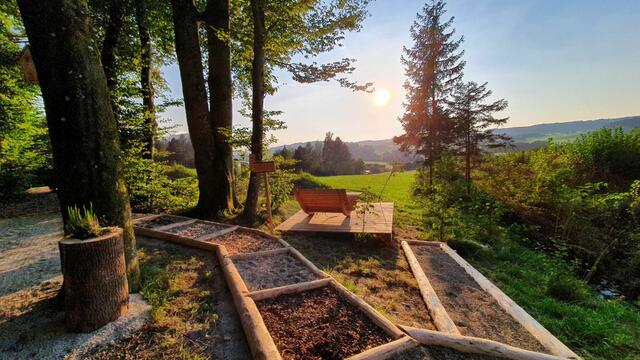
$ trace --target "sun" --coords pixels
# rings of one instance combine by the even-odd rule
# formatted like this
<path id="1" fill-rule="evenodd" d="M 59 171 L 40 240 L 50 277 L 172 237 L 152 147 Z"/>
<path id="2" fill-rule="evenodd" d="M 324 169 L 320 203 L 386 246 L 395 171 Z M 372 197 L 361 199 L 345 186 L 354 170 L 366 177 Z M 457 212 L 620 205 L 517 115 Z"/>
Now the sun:
<path id="1" fill-rule="evenodd" d="M 391 94 L 387 89 L 380 87 L 381 88 L 376 88 L 376 89 L 373 93 L 373 102 L 375 106 L 380 107 L 384 106 L 389 103 L 389 102 L 391 98 Z"/>

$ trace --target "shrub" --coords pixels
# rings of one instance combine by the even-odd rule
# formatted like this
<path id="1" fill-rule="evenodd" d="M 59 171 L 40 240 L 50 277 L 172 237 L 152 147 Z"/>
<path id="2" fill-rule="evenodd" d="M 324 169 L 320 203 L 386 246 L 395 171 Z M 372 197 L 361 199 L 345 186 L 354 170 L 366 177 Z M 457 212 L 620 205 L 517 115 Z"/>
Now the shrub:
<path id="1" fill-rule="evenodd" d="M 551 279 L 547 285 L 546 294 L 562 301 L 569 302 L 575 302 L 587 299 L 590 295 L 589 289 L 585 285 L 584 283 L 574 277 L 566 275 L 558 275 Z"/>
<path id="2" fill-rule="evenodd" d="M 68 215 L 66 229 L 70 236 L 74 237 L 74 238 L 83 240 L 96 237 L 102 235 L 106 230 L 106 228 L 101 227 L 97 218 L 91 207 L 87 210 L 83 205 L 82 210 L 75 205 L 67 209 Z"/>
<path id="3" fill-rule="evenodd" d="M 488 257 L 490 254 L 490 250 L 489 246 L 482 244 L 472 240 L 458 239 L 454 238 L 447 241 L 448 245 L 459 253 L 462 257 L 469 258 L 474 258 L 478 259 Z"/>

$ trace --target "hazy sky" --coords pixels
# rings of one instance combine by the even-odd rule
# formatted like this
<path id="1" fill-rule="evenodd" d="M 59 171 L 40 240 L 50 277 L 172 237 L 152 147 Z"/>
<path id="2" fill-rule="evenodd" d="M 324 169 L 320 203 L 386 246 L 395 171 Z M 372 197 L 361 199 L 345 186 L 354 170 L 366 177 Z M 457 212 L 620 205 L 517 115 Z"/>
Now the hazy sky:
<path id="1" fill-rule="evenodd" d="M 640 0 L 586 0 L 449 0 L 448 15 L 455 17 L 454 26 L 458 34 L 463 35 L 466 62 L 465 79 L 488 83 L 495 96 L 509 100 L 509 107 L 505 114 L 511 118 L 507 126 L 523 126 L 539 123 L 640 115 Z M 403 132 L 397 119 L 402 113 L 404 72 L 400 60 L 403 46 L 412 46 L 408 30 L 425 2 L 409 0 L 374 0 L 370 6 L 370 14 L 360 33 L 347 34 L 343 47 L 320 59 L 328 61 L 344 57 L 357 58 L 356 69 L 351 78 L 362 82 L 373 81 L 376 87 L 387 89 L 391 97 L 386 105 L 376 106 L 373 95 L 341 88 L 334 82 L 314 84 L 296 84 L 284 72 L 280 77 L 282 85 L 277 95 L 265 99 L 265 106 L 272 110 L 283 110 L 288 129 L 275 133 L 280 144 L 321 139 L 328 130 L 348 141 L 389 138 Z M 179 76 L 176 65 L 164 70 L 174 97 L 182 97 Z M 176 131 L 186 131 L 184 108 L 171 108 L 163 115 L 179 126 Z M 249 125 L 238 113 L 233 121 L 240 124 Z"/>

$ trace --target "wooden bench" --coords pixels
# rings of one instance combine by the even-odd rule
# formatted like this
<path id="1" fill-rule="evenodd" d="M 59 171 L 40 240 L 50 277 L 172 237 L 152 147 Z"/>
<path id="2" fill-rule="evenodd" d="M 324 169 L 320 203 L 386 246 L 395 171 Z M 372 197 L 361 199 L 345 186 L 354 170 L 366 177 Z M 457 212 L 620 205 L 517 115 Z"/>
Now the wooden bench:
<path id="1" fill-rule="evenodd" d="M 297 201 L 304 212 L 310 216 L 316 213 L 341 213 L 348 217 L 354 209 L 355 204 L 361 193 L 355 192 L 351 192 L 347 193 L 345 189 L 296 189 L 294 196 Z"/>

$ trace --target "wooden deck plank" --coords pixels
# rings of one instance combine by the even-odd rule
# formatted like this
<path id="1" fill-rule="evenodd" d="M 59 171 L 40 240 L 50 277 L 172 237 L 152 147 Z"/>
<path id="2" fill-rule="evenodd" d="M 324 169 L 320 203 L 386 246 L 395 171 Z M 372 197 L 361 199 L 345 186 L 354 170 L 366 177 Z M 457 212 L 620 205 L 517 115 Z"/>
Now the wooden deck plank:
<path id="1" fill-rule="evenodd" d="M 352 211 L 350 217 L 334 213 L 317 213 L 312 216 L 308 216 L 305 212 L 301 210 L 279 225 L 276 229 L 283 232 L 291 231 L 308 232 L 330 232 L 353 233 L 392 234 L 393 217 L 394 203 L 374 203 L 371 210 L 367 210 L 364 216 L 356 210 Z"/>

